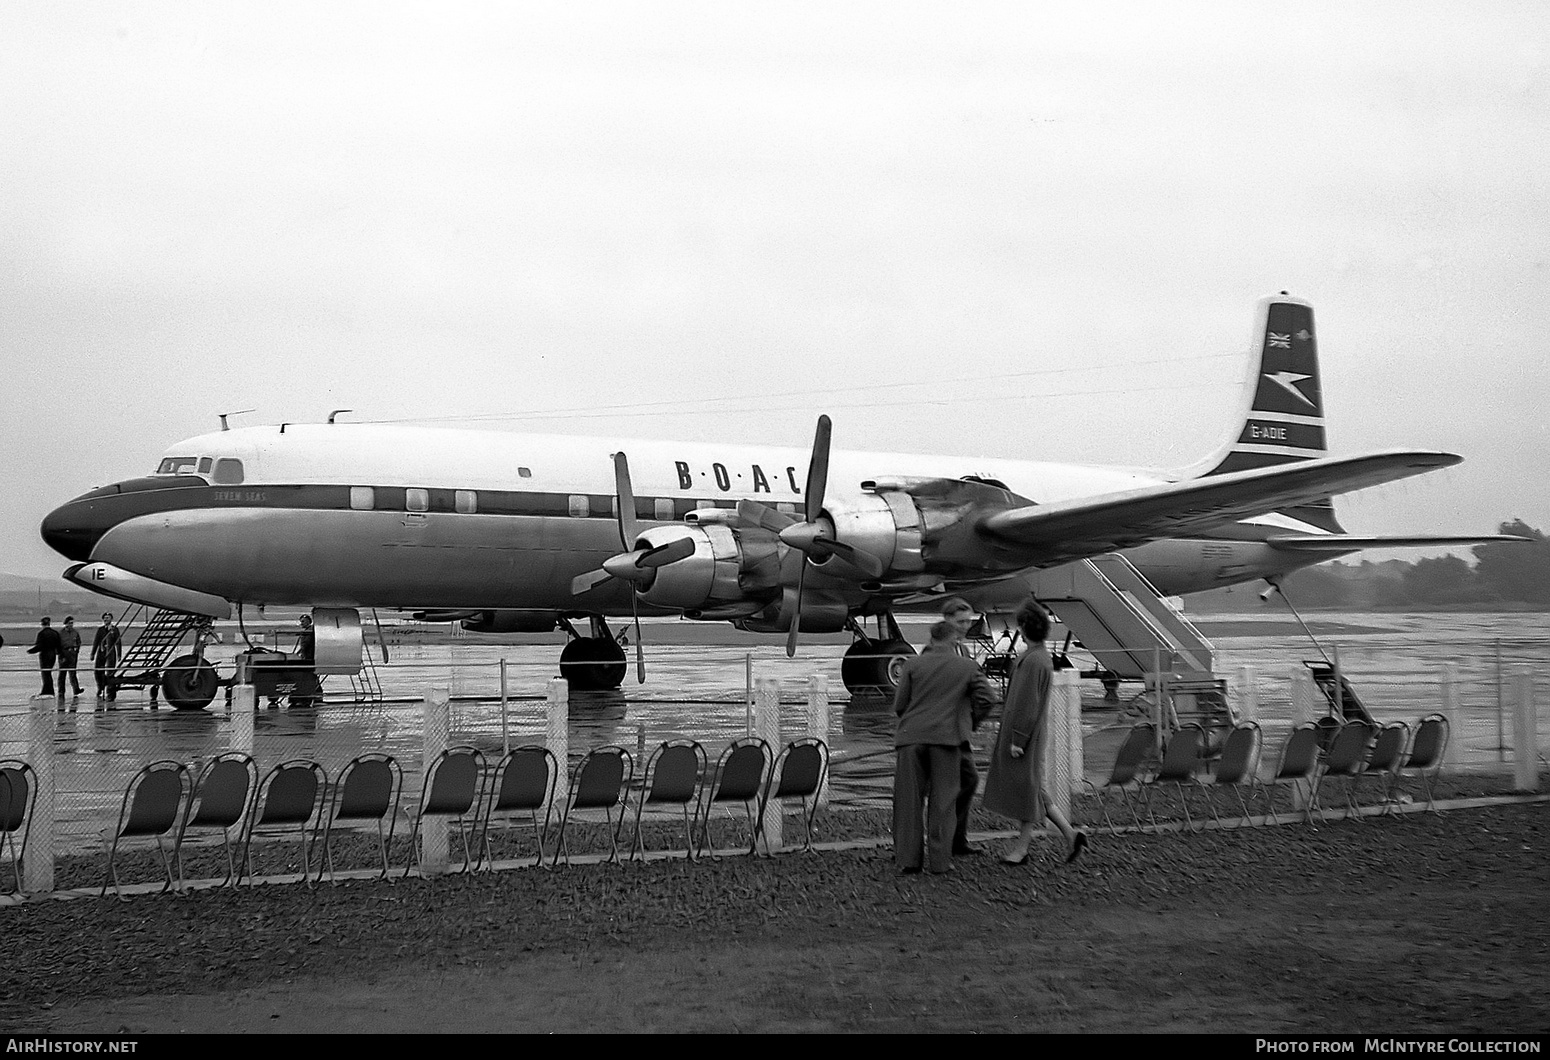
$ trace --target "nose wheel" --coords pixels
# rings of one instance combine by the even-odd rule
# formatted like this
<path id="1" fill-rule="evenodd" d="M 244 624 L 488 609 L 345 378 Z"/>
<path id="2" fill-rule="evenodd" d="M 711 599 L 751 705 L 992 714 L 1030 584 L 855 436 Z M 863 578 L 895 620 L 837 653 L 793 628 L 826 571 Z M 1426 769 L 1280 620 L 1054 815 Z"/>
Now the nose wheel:
<path id="1" fill-rule="evenodd" d="M 163 672 L 161 687 L 163 697 L 169 705 L 179 710 L 201 710 L 214 699 L 220 684 L 219 678 L 214 666 L 199 656 L 189 654 L 174 659 Z"/>

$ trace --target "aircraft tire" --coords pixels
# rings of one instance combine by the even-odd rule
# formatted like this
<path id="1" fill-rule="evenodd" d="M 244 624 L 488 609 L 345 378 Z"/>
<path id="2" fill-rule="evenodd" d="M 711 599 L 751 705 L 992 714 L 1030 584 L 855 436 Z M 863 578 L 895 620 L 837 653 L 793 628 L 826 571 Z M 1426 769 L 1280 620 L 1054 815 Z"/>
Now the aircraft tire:
<path id="1" fill-rule="evenodd" d="M 573 691 L 603 691 L 616 689 L 621 686 L 628 670 L 624 649 L 611 639 L 586 637 L 573 639 L 562 650 L 559 667 L 561 677 L 567 680 Z"/>
<path id="2" fill-rule="evenodd" d="M 916 654 L 913 648 L 904 640 L 868 641 L 858 640 L 847 649 L 841 665 L 842 680 L 852 697 L 873 698 L 892 698 L 909 656 Z"/>
<path id="3" fill-rule="evenodd" d="M 192 654 L 175 658 L 168 666 L 162 676 L 161 689 L 166 702 L 177 710 L 201 710 L 213 700 L 219 687 L 219 678 L 214 666 L 203 659 Z"/>

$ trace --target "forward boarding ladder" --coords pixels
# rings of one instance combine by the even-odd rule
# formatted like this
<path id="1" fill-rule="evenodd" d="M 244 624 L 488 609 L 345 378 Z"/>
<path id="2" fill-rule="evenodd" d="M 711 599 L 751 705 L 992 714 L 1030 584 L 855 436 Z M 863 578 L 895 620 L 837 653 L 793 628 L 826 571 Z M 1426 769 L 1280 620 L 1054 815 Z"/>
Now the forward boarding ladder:
<path id="1" fill-rule="evenodd" d="M 1049 606 L 1102 666 L 1123 678 L 1140 679 L 1158 670 L 1187 679 L 1209 679 L 1212 674 L 1214 648 L 1183 614 L 1173 608 L 1126 558 L 1118 554 L 1109 554 L 1036 572 L 1026 579 L 1033 595 Z"/>

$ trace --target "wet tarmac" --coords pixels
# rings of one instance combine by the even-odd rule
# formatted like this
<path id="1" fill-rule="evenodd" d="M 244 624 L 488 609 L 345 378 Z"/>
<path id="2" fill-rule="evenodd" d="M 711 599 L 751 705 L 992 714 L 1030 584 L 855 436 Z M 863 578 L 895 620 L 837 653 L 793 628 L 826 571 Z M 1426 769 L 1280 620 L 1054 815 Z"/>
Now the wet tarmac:
<path id="1" fill-rule="evenodd" d="M 837 675 L 843 644 L 808 644 L 794 661 L 774 642 L 751 651 L 741 646 L 658 644 L 647 648 L 648 684 L 636 684 L 634 668 L 618 693 L 572 695 L 568 734 L 573 757 L 608 742 L 646 753 L 662 740 L 685 737 L 701 740 L 712 758 L 750 727 L 749 679 L 774 678 L 781 687 L 783 737 L 802 734 L 810 676 L 828 677 L 833 803 L 842 806 L 886 806 L 891 792 L 893 715 L 887 702 L 847 697 Z M 556 673 L 556 646 L 493 644 L 459 638 L 448 644 L 401 644 L 391 647 L 391 664 L 377 666 L 383 701 L 358 703 L 351 700 L 349 678 L 329 678 L 325 703 L 310 709 L 258 706 L 252 749 L 263 766 L 291 758 L 314 758 L 332 774 L 362 751 L 391 752 L 412 771 L 423 752 L 421 696 L 445 688 L 451 699 L 452 743 L 471 743 L 489 753 L 544 738 L 546 684 Z M 1532 674 L 1541 734 L 1550 731 L 1550 614 L 1340 615 L 1339 634 L 1324 640 L 1377 719 L 1413 721 L 1441 706 L 1440 679 L 1448 663 L 1456 668 L 1462 731 L 1457 753 L 1461 764 L 1484 769 L 1508 761 L 1516 676 Z M 205 711 L 150 710 L 146 693 L 126 689 L 110 711 L 93 696 L 90 671 L 82 671 L 84 694 L 52 712 L 61 848 L 93 849 L 99 830 L 112 825 L 125 784 L 140 766 L 162 758 L 197 764 L 232 747 L 238 730 L 220 698 Z M 1254 667 L 1257 710 L 1269 747 L 1293 724 L 1290 674 L 1320 653 L 1307 639 L 1257 615 L 1217 621 L 1227 635 L 1212 635 L 1212 623 L 1201 623 L 1217 649 L 1217 670 L 1237 702 L 1240 667 Z M 0 661 L 0 757 L 26 757 L 31 696 L 38 689 L 38 675 L 22 652 L 8 647 Z M 1133 709 L 1138 686 L 1122 686 L 1117 702 L 1106 702 L 1098 682 L 1086 682 L 1083 719 L 1087 771 L 1100 779 Z M 982 757 L 995 737 L 993 723 L 975 737 Z M 215 646 L 212 657 L 224 664 L 237 650 L 231 644 Z M 504 660 L 508 700 L 500 702 Z"/>

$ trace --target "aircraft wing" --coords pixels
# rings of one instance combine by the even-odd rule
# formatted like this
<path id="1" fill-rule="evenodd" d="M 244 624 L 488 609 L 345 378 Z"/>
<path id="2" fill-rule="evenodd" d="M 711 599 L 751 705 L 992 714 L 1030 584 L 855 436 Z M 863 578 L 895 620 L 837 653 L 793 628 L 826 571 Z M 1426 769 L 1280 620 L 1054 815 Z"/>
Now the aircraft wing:
<path id="1" fill-rule="evenodd" d="M 1185 536 L 1228 523 L 1337 494 L 1401 479 L 1459 463 L 1462 457 L 1445 452 L 1393 450 L 1359 456 L 1323 458 L 1212 476 L 1070 501 L 1020 507 L 984 515 L 974 524 L 978 534 L 1027 557 L 1030 565 L 1048 565 L 1126 548 L 1162 538 Z"/>
<path id="2" fill-rule="evenodd" d="M 1270 536 L 1265 542 L 1275 548 L 1287 551 L 1317 553 L 1343 553 L 1372 548 L 1438 547 L 1462 546 L 1503 542 L 1518 542 L 1531 539 L 1516 535 L 1364 535 L 1342 534 L 1288 534 Z"/>

